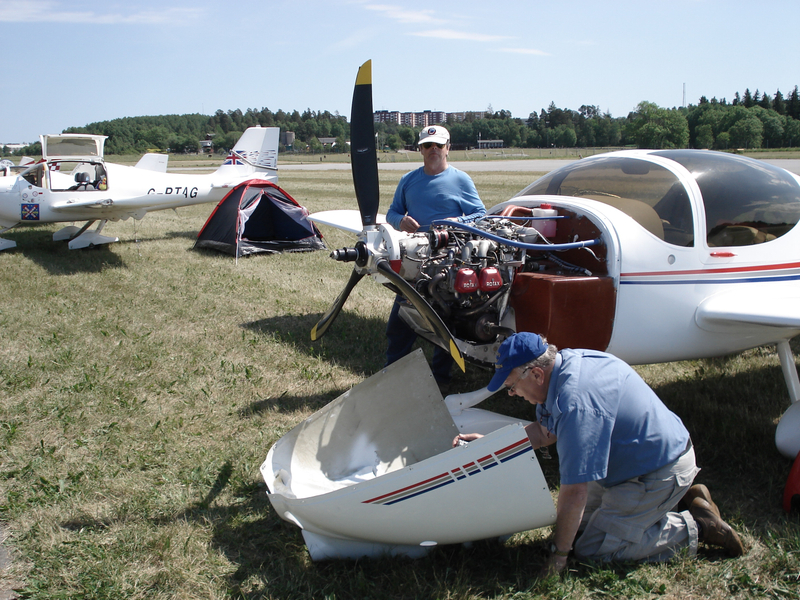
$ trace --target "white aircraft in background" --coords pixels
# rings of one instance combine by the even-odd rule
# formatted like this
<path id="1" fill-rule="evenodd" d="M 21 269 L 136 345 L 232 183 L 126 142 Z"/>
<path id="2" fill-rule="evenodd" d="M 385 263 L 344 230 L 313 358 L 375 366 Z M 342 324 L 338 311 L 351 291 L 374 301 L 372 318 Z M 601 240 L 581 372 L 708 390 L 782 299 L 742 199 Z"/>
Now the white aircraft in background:
<path id="1" fill-rule="evenodd" d="M 277 183 L 277 163 L 279 128 L 251 127 L 244 132 L 222 165 L 213 173 L 204 175 L 170 174 L 166 173 L 168 156 L 161 154 L 145 154 L 133 168 L 106 162 L 102 159 L 106 136 L 83 134 L 41 135 L 43 160 L 29 165 L 20 173 L 14 172 L 20 168 L 0 164 L 0 235 L 15 226 L 48 223 L 86 221 L 83 226 L 66 226 L 53 234 L 54 241 L 69 240 L 69 249 L 77 249 L 116 242 L 119 238 L 100 235 L 107 222 L 134 218 L 138 220 L 151 211 L 169 209 L 210 202 L 218 202 L 235 186 L 250 179 L 261 179 Z M 0 250 L 14 248 L 17 242 L 0 238 Z M 88 230 L 96 221 L 100 221 L 95 230 Z"/>

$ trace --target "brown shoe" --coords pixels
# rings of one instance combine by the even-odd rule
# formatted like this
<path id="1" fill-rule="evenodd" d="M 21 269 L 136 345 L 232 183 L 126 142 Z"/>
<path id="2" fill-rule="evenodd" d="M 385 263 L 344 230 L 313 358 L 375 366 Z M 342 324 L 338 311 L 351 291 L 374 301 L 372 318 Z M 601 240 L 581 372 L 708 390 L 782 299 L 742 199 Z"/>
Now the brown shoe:
<path id="1" fill-rule="evenodd" d="M 697 497 L 691 503 L 689 510 L 702 529 L 702 535 L 701 540 L 708 544 L 725 548 L 730 556 L 740 556 L 744 554 L 744 547 L 737 533 L 715 513 L 708 501 L 703 498 Z"/>
<path id="2" fill-rule="evenodd" d="M 711 510 L 715 513 L 717 517 L 721 516 L 719 509 L 712 499 L 708 488 L 702 484 L 697 484 L 690 487 L 687 491 L 679 504 L 679 508 L 682 504 L 684 510 L 688 510 L 695 498 L 703 498 L 710 506 Z"/>

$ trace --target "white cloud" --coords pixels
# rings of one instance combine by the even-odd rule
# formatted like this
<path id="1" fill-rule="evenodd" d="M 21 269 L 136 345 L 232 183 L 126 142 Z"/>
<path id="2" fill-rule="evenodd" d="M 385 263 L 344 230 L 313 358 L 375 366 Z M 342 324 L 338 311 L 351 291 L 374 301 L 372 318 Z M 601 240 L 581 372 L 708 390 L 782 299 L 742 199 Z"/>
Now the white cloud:
<path id="1" fill-rule="evenodd" d="M 134 12 L 128 14 L 112 13 L 105 14 L 91 10 L 64 10 L 59 2 L 51 0 L 0 0 L 0 22 L 64 23 L 102 25 L 119 24 L 132 24 L 149 25 L 183 23 L 200 15 L 202 11 L 191 8 L 165 8 L 161 10 L 157 10 Z"/>
<path id="2" fill-rule="evenodd" d="M 499 52 L 532 55 L 543 56 L 552 56 L 550 53 L 536 49 L 528 48 L 512 48 L 500 48 L 495 50 Z"/>
<path id="3" fill-rule="evenodd" d="M 434 17 L 435 12 L 432 10 L 408 10 L 398 6 L 390 5 L 369 4 L 364 7 L 369 10 L 376 11 L 384 14 L 385 16 L 401 23 L 422 23 L 437 24 L 444 23 L 444 20 Z"/>
<path id="4" fill-rule="evenodd" d="M 459 31 L 448 29 L 437 29 L 435 30 L 429 30 L 411 33 L 410 35 L 440 39 L 445 40 L 459 40 L 483 42 L 495 42 L 509 39 L 509 36 L 504 36 L 476 33 Z"/>

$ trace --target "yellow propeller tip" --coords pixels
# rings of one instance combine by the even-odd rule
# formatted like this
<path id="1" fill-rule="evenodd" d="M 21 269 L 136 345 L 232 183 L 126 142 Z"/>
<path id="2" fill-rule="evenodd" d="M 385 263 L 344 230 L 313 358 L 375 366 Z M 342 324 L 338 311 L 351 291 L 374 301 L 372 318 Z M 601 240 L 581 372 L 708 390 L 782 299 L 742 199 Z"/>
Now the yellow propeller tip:
<path id="1" fill-rule="evenodd" d="M 371 85 L 372 81 L 371 82 L 372 77 L 371 60 L 368 60 L 360 67 L 358 73 L 356 81 L 356 85 Z"/>
<path id="2" fill-rule="evenodd" d="M 451 338 L 450 343 L 450 353 L 452 357 L 463 373 L 466 371 L 465 366 L 465 362 L 459 350 L 453 340 Z"/>

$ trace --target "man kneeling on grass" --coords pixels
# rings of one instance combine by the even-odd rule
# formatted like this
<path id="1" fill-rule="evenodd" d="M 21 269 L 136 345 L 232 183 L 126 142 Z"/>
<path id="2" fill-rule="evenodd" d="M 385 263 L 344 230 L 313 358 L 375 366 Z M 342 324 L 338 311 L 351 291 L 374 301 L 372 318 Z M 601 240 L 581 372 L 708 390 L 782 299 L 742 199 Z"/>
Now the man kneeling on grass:
<path id="1" fill-rule="evenodd" d="M 536 333 L 517 333 L 503 342 L 498 351 L 495 373 L 487 388 L 494 392 L 505 386 L 509 395 L 518 395 L 536 406 L 536 421 L 525 427 L 534 449 L 557 443 L 560 473 L 556 526 L 548 560 L 541 574 L 548 575 L 564 570 L 570 550 L 579 558 L 600 561 L 666 561 L 685 547 L 692 556 L 697 553 L 698 541 L 725 548 L 732 557 L 745 553 L 738 534 L 721 517 L 705 485 L 691 485 L 698 470 L 689 434 L 679 417 L 672 413 L 631 367 L 611 354 L 590 350 L 568 349 L 560 351 Z M 479 434 L 460 434 L 453 442 L 477 440 Z M 680 501 L 688 506 L 688 510 L 675 511 Z"/>

